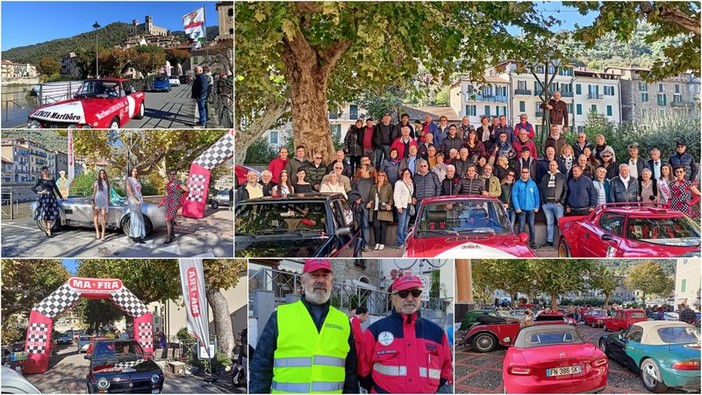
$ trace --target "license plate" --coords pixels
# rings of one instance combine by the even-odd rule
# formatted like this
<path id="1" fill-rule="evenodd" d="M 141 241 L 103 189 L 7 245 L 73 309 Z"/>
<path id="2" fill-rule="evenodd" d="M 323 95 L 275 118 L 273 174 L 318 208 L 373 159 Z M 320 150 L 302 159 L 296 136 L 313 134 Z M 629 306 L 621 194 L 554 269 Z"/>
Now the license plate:
<path id="1" fill-rule="evenodd" d="M 582 372 L 582 368 L 579 364 L 574 366 L 561 367 L 557 368 L 547 369 L 547 377 L 563 376 L 564 375 L 577 374 Z"/>
<path id="2" fill-rule="evenodd" d="M 152 389 L 152 394 L 159 394 L 161 391 L 158 389 Z"/>

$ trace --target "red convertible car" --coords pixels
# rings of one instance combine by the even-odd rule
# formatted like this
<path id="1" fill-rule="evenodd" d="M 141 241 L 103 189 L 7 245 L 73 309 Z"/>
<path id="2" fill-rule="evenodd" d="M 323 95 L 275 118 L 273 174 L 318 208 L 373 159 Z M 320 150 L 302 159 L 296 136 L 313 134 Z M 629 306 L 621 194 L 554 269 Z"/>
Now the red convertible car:
<path id="1" fill-rule="evenodd" d="M 404 257 L 466 258 L 474 257 L 487 258 L 537 257 L 527 245 L 528 236 L 525 232 L 517 236 L 511 226 L 502 203 L 494 198 L 479 196 L 459 195 L 428 198 L 423 200 L 417 214 L 417 218 L 406 239 Z"/>
<path id="2" fill-rule="evenodd" d="M 561 234 L 558 247 L 559 257 L 594 257 L 598 258 L 621 257 L 667 257 L 700 256 L 700 226 L 683 213 L 657 203 L 610 203 L 599 206 L 587 216 L 563 217 L 559 219 Z"/>
<path id="3" fill-rule="evenodd" d="M 84 81 L 76 92 L 73 98 L 38 108 L 28 116 L 28 128 L 67 128 L 71 127 L 84 128 L 103 128 L 116 129 L 122 127 L 133 118 L 140 119 L 144 117 L 145 107 L 145 93 L 136 91 L 127 79 L 92 79 Z"/>
<path id="4" fill-rule="evenodd" d="M 608 358 L 594 345 L 585 341 L 575 328 L 562 325 L 541 325 L 522 328 L 511 347 L 507 350 L 503 363 L 502 375 L 505 393 L 584 393 L 599 392 L 605 389 L 608 376 Z"/>

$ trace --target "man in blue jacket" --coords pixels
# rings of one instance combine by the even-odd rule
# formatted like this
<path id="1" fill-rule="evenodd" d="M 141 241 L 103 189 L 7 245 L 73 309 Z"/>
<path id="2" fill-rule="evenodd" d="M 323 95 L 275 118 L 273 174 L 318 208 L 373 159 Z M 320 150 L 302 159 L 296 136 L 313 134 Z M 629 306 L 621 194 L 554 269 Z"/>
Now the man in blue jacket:
<path id="1" fill-rule="evenodd" d="M 579 216 L 586 215 L 597 207 L 598 193 L 591 179 L 583 174 L 583 169 L 576 165 L 572 167 L 573 176 L 568 182 L 566 202 L 566 216 Z"/>
<path id="2" fill-rule="evenodd" d="M 208 93 L 208 81 L 201 66 L 197 66 L 195 69 L 195 77 L 193 83 L 191 97 L 196 100 L 199 114 L 199 121 L 196 126 L 206 127 L 207 121 L 207 113 L 205 104 Z"/>
<path id="3" fill-rule="evenodd" d="M 538 188 L 536 184 L 531 178 L 529 167 L 523 167 L 520 171 L 520 179 L 516 181 L 512 191 L 512 200 L 514 208 L 519 220 L 519 233 L 524 232 L 525 221 L 528 222 L 529 231 L 530 247 L 536 248 L 535 239 L 534 218 L 539 209 L 540 198 Z"/>

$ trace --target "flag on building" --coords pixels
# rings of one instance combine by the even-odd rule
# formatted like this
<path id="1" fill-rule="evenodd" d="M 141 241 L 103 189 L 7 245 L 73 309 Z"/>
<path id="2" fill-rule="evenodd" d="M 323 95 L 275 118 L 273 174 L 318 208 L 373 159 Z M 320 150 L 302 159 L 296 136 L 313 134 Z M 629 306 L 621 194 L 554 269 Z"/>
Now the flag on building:
<path id="1" fill-rule="evenodd" d="M 202 259 L 179 259 L 181 283 L 183 296 L 187 317 L 188 332 L 192 335 L 197 338 L 199 344 L 205 348 L 209 355 L 209 331 L 208 306 L 205 293 L 204 272 Z"/>
<path id="2" fill-rule="evenodd" d="M 204 6 L 183 16 L 183 24 L 185 33 L 188 37 L 193 49 L 201 48 L 206 37 L 205 32 L 205 13 Z"/>

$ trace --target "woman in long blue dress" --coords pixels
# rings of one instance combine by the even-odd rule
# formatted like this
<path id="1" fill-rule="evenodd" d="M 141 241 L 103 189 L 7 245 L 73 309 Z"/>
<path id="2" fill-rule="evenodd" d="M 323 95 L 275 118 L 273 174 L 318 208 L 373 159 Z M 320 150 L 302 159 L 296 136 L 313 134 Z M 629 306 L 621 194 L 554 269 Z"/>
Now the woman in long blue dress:
<path id="1" fill-rule="evenodd" d="M 144 243 L 144 238 L 146 234 L 143 216 L 141 209 L 143 203 L 143 199 L 141 189 L 141 184 L 138 178 L 138 168 L 131 168 L 131 175 L 127 181 L 126 186 L 128 197 L 128 205 L 130 213 L 129 235 L 136 243 Z"/>
<path id="2" fill-rule="evenodd" d="M 103 240 L 105 239 L 106 222 L 106 216 L 110 203 L 110 184 L 105 170 L 101 169 L 98 174 L 98 179 L 94 182 L 93 199 L 93 215 L 96 234 L 96 239 Z M 100 233 L 99 228 L 100 222 L 102 225 L 102 232 Z"/>

